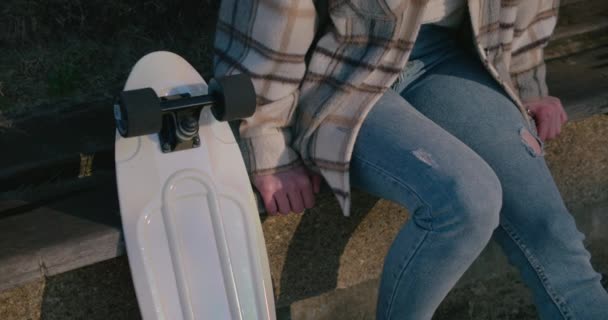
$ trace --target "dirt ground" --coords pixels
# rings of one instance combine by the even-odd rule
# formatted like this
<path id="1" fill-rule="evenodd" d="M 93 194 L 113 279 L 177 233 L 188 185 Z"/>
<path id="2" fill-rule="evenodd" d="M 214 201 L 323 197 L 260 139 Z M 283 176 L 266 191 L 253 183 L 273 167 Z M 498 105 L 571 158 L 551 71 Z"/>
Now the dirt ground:
<path id="1" fill-rule="evenodd" d="M 70 319 L 116 319 L 139 319 L 138 308 L 130 278 L 128 263 L 123 257 L 49 278 L 45 281 L 35 282 L 0 294 L 0 318 L 5 320 Z M 521 320 L 536 319 L 536 313 L 526 289 L 513 275 L 499 281 L 476 283 L 469 287 L 453 291 L 438 311 L 435 320 L 454 319 L 486 320 L 491 319 L 516 319 Z"/>
<path id="2" fill-rule="evenodd" d="M 40 319 L 53 320 L 57 319 L 66 320 L 76 319 L 103 320 L 109 319 L 120 320 L 140 319 L 137 303 L 126 257 L 118 258 L 48 278 L 44 281 L 38 281 L 7 291 L 0 293 L 0 320 L 36 320 Z M 509 274 L 502 278 L 472 283 L 463 288 L 456 289 L 451 292 L 436 313 L 434 320 L 528 320 L 537 319 L 536 311 L 531 299 L 530 293 L 516 274 Z M 600 272 L 608 273 L 608 251 L 605 255 L 594 255 L 594 264 Z M 278 320 L 287 320 L 290 316 L 283 316 Z"/>

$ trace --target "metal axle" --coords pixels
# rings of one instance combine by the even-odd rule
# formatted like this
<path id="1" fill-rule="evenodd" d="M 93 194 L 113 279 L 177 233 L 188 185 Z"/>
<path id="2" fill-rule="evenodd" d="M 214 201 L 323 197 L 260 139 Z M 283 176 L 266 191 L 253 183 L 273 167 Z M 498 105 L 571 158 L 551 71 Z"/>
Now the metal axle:
<path id="1" fill-rule="evenodd" d="M 163 113 L 180 111 L 185 109 L 198 107 L 202 108 L 211 106 L 216 105 L 217 101 L 213 95 L 204 95 L 200 96 L 190 97 L 190 96 L 173 99 L 163 100 L 160 103 L 161 110 Z"/>

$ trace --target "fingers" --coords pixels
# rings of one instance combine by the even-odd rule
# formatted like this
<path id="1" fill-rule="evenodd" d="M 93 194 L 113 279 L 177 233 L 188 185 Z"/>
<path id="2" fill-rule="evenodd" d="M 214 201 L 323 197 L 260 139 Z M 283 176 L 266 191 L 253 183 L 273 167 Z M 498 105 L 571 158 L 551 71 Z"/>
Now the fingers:
<path id="1" fill-rule="evenodd" d="M 544 141 L 546 141 L 549 135 L 549 129 L 550 131 L 549 124 L 543 118 L 542 121 L 540 117 L 539 116 L 538 125 L 538 134 L 540 139 Z"/>
<path id="2" fill-rule="evenodd" d="M 559 130 L 558 123 L 559 119 L 557 116 L 553 116 L 547 115 L 542 122 L 544 130 L 544 134 L 540 134 L 540 138 L 544 140 L 544 141 L 554 139 L 557 135 Z"/>
<path id="3" fill-rule="evenodd" d="M 314 207 L 315 199 L 312 188 L 309 188 L 301 190 L 301 195 L 303 200 L 303 204 L 306 209 L 310 209 Z"/>
<path id="4" fill-rule="evenodd" d="M 558 114 L 558 116 L 560 127 L 568 121 L 568 117 L 562 104 L 560 99 L 556 97 L 548 96 L 548 101 L 556 111 Z"/>
<path id="5" fill-rule="evenodd" d="M 540 139 L 544 141 L 556 138 L 561 133 L 561 129 L 568 119 L 567 115 L 559 99 L 555 97 L 548 96 L 541 100 L 532 102 L 527 105 L 532 112 L 538 127 L 538 135 Z"/>
<path id="6" fill-rule="evenodd" d="M 556 138 L 561 132 L 562 121 L 561 120 L 561 113 L 557 113 L 553 118 L 554 126 L 554 136 L 551 138 Z"/>
<path id="7" fill-rule="evenodd" d="M 554 118 L 552 117 L 547 117 L 545 121 L 545 122 L 547 129 L 546 136 L 546 140 L 551 140 L 555 135 L 555 125 Z"/>
<path id="8" fill-rule="evenodd" d="M 291 208 L 289 200 L 286 192 L 280 191 L 279 191 L 274 194 L 274 198 L 278 206 L 278 211 L 282 214 L 287 214 L 291 212 Z"/>
<path id="9" fill-rule="evenodd" d="M 254 184 L 259 192 L 269 215 L 275 215 L 280 212 L 282 214 L 287 214 L 291 212 L 302 213 L 306 209 L 313 208 L 315 201 L 315 197 L 314 193 L 318 193 L 320 189 L 321 177 L 318 175 L 311 175 L 303 168 L 296 168 L 292 170 L 273 174 L 257 176 L 254 179 Z"/>
<path id="10" fill-rule="evenodd" d="M 299 199 L 301 199 L 301 206 L 297 211 L 294 207 L 294 212 L 303 212 L 305 208 L 308 209 L 312 208 L 314 206 L 315 198 L 313 192 L 313 186 L 311 182 L 311 178 L 307 173 L 298 177 L 295 181 L 298 193 Z"/>
<path id="11" fill-rule="evenodd" d="M 555 118 L 556 133 L 554 137 L 556 137 L 561 133 L 562 127 L 568 120 L 568 117 L 559 98 L 553 97 L 552 102 L 554 109 L 557 110 Z"/>
<path id="12" fill-rule="evenodd" d="M 290 203 L 290 212 L 299 213 L 303 213 L 304 209 L 304 204 L 300 190 L 296 189 L 287 193 L 288 198 Z"/>
<path id="13" fill-rule="evenodd" d="M 276 215 L 278 210 L 277 205 L 275 201 L 275 199 L 272 193 L 266 192 L 260 192 L 266 211 L 269 215 Z"/>
<path id="14" fill-rule="evenodd" d="M 291 213 L 289 212 L 301 213 L 304 211 L 304 207 L 309 208 L 314 207 L 314 196 L 312 200 L 312 204 L 308 205 L 311 203 L 310 199 L 303 200 L 302 196 L 298 190 L 286 193 L 281 191 L 275 192 L 274 194 L 270 194 L 262 195 L 262 197 L 266 210 L 269 215 L 286 214 Z"/>

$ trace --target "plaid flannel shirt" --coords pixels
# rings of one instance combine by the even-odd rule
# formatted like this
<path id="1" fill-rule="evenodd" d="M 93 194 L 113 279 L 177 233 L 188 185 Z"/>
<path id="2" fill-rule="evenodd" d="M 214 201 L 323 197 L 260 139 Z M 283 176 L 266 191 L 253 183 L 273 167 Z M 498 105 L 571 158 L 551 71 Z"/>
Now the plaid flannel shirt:
<path id="1" fill-rule="evenodd" d="M 215 41 L 214 76 L 245 73 L 252 78 L 257 96 L 257 107 L 254 115 L 240 121 L 238 141 L 250 176 L 268 174 L 304 165 L 321 174 L 332 189 L 345 215 L 349 216 L 350 204 L 349 162 L 358 130 L 371 107 L 397 78 L 407 61 L 417 35 L 427 0 L 221 0 Z M 543 50 L 556 24 L 559 0 L 467 0 L 475 46 L 484 65 L 510 96 L 528 121 L 523 102 L 547 96 Z"/>

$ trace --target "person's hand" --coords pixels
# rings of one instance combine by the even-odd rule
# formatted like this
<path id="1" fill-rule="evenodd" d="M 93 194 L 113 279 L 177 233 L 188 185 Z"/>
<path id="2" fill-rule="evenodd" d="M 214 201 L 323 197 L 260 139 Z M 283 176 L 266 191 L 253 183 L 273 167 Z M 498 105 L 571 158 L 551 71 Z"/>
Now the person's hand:
<path id="1" fill-rule="evenodd" d="M 555 138 L 561 132 L 561 128 L 568 120 L 567 115 L 559 99 L 551 96 L 548 96 L 538 100 L 526 102 L 525 104 L 536 123 L 538 131 L 539 138 L 544 141 Z"/>
<path id="2" fill-rule="evenodd" d="M 253 182 L 260 194 L 268 215 L 276 215 L 278 211 L 283 214 L 288 214 L 289 212 L 302 213 L 306 207 L 307 210 L 314 206 L 315 198 L 314 194 L 319 193 L 321 181 L 321 176 L 308 170 L 301 166 L 289 170 L 269 175 L 255 176 Z"/>

